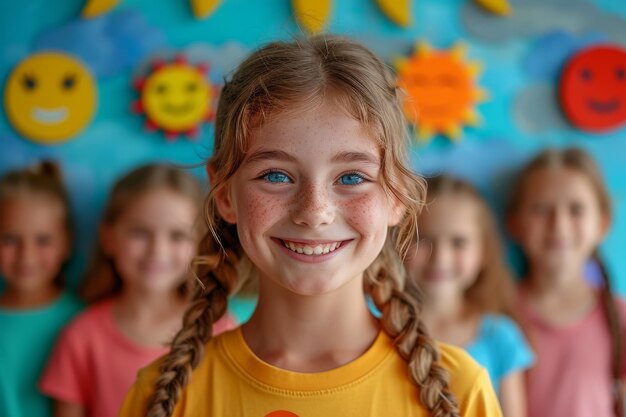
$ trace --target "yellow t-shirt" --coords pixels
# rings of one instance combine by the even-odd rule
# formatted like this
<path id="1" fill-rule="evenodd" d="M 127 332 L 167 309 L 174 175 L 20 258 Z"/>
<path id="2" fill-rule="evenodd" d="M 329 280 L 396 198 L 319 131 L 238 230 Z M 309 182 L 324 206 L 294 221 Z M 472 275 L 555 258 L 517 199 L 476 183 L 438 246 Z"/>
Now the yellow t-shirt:
<path id="1" fill-rule="evenodd" d="M 245 342 L 241 330 L 237 328 L 214 338 L 207 343 L 203 360 L 193 373 L 189 384 L 184 390 L 173 413 L 174 417 L 220 416 L 237 417 L 299 417 L 430 416 L 418 400 L 418 388 L 409 380 L 407 363 L 399 356 L 390 337 L 381 331 L 374 343 L 361 357 L 339 368 L 319 373 L 302 373 L 287 371 L 267 364 L 254 355 Z M 462 349 L 440 344 L 442 364 L 450 371 L 451 389 L 458 399 L 462 417 L 501 417 L 501 411 L 486 371 L 478 365 Z M 127 396 L 119 417 L 145 417 L 147 400 L 153 392 L 154 381 L 158 376 L 160 363 L 157 361 L 139 372 L 138 379 Z"/>

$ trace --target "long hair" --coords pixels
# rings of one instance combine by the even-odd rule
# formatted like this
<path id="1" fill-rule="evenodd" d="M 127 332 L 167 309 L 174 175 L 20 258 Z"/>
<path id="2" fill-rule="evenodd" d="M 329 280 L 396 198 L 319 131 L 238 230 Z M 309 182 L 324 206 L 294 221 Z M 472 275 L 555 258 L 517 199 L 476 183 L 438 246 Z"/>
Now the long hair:
<path id="1" fill-rule="evenodd" d="M 416 392 L 425 408 L 434 416 L 457 416 L 458 412 L 456 401 L 448 386 L 448 373 L 439 362 L 439 350 L 427 333 L 421 320 L 421 303 L 414 288 L 404 291 L 407 282 L 398 252 L 404 253 L 417 233 L 417 219 L 425 194 L 425 183 L 408 168 L 408 136 L 401 106 L 402 94 L 390 69 L 370 51 L 356 42 L 333 36 L 315 36 L 301 41 L 271 43 L 254 53 L 243 62 L 222 90 L 216 117 L 214 153 L 208 162 L 215 172 L 211 189 L 205 204 L 205 213 L 210 232 L 204 237 L 201 256 L 196 260 L 196 272 L 201 284 L 183 321 L 183 327 L 174 340 L 171 350 L 162 363 L 155 391 L 148 403 L 148 417 L 170 417 L 181 393 L 204 355 L 204 346 L 211 337 L 211 324 L 220 318 L 226 310 L 228 296 L 247 278 L 244 273 L 250 263 L 239 242 L 236 225 L 229 225 L 220 217 L 216 209 L 215 196 L 227 183 L 242 163 L 251 133 L 262 125 L 267 118 L 302 104 L 315 105 L 331 94 L 347 112 L 369 130 L 381 148 L 381 174 L 386 192 L 405 207 L 405 216 L 398 226 L 390 228 L 387 240 L 379 256 L 364 273 L 364 287 L 382 313 L 381 326 L 395 341 L 400 355 L 407 361 L 410 378 L 419 388 Z"/>
<path id="2" fill-rule="evenodd" d="M 592 186 L 599 207 L 603 215 L 610 220 L 612 216 L 611 198 L 598 165 L 588 153 L 580 148 L 571 147 L 563 149 L 547 149 L 536 156 L 521 172 L 513 188 L 507 209 L 509 214 L 514 214 L 522 204 L 526 188 L 526 183 L 530 174 L 542 169 L 569 169 L 577 172 L 585 176 Z M 601 291 L 601 298 L 611 337 L 611 372 L 617 388 L 621 379 L 622 363 L 624 359 L 622 355 L 623 336 L 621 332 L 620 318 L 611 289 L 611 282 L 607 270 L 596 248 L 591 256 L 599 265 L 604 284 Z M 623 399 L 621 389 L 615 388 L 615 413 L 617 417 L 622 417 L 624 413 Z"/>
<path id="3" fill-rule="evenodd" d="M 151 190 L 166 188 L 188 198 L 200 208 L 203 195 L 201 187 L 197 180 L 189 174 L 182 170 L 173 166 L 162 164 L 150 164 L 135 169 L 125 175 L 117 181 L 112 190 L 105 208 L 102 220 L 103 225 L 113 225 L 131 204 L 140 196 Z M 116 270 L 114 263 L 105 253 L 100 242 L 97 241 L 92 259 L 80 289 L 80 294 L 85 301 L 90 303 L 114 296 L 121 292 L 123 282 Z M 188 293 L 189 282 L 187 280 L 178 287 L 182 296 Z"/>
<path id="4" fill-rule="evenodd" d="M 73 234 L 73 227 L 71 219 L 71 212 L 69 198 L 67 191 L 63 183 L 63 177 L 61 169 L 57 163 L 48 160 L 44 160 L 25 169 L 10 171 L 5 174 L 0 180 L 0 204 L 6 201 L 27 196 L 31 196 L 35 195 L 47 197 L 58 203 L 62 209 L 63 223 L 64 228 L 67 235 L 68 242 L 71 242 Z M 65 284 L 62 272 L 63 266 L 53 282 L 57 287 L 62 288 Z"/>
<path id="5" fill-rule="evenodd" d="M 506 314 L 512 317 L 516 317 L 513 307 L 515 288 L 512 274 L 506 263 L 501 238 L 496 220 L 489 206 L 478 190 L 473 185 L 462 179 L 444 174 L 428 179 L 428 201 L 432 202 L 445 196 L 461 197 L 472 203 L 476 208 L 477 215 L 475 219 L 478 225 L 483 256 L 476 280 L 465 290 L 464 301 L 479 314 L 490 313 Z"/>

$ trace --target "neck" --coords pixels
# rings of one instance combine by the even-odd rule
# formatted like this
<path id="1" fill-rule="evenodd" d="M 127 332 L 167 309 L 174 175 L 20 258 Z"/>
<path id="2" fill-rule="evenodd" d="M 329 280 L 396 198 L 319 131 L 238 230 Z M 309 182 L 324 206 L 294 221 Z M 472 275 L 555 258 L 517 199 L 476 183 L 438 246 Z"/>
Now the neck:
<path id="1" fill-rule="evenodd" d="M 370 314 L 365 298 L 361 279 L 352 280 L 342 287 L 329 293 L 311 296 L 301 296 L 275 285 L 268 279 L 261 279 L 258 304 L 251 318 L 242 328 L 244 337 L 253 352 L 264 361 L 284 369 L 307 372 L 318 372 L 338 367 L 359 357 L 371 346 L 379 331 L 378 321 Z"/>
<path id="2" fill-rule="evenodd" d="M 6 288 L 4 293 L 0 297 L 0 304 L 1 306 L 13 309 L 29 309 L 42 307 L 49 304 L 58 298 L 62 290 L 52 285 L 28 291 L 22 291 L 9 287 Z"/>
<path id="3" fill-rule="evenodd" d="M 576 294 L 585 291 L 591 291 L 591 289 L 585 281 L 583 273 L 583 265 L 575 264 L 558 268 L 553 268 L 537 266 L 530 268 L 528 275 L 524 281 L 524 285 L 531 294 L 537 295 L 541 294 L 546 297 L 555 296 L 566 296 Z"/>
<path id="4" fill-rule="evenodd" d="M 438 340 L 445 342 L 459 345 L 465 343 L 466 336 L 460 334 L 460 329 L 465 328 L 469 323 L 473 323 L 476 315 L 465 303 L 461 294 L 456 297 L 452 297 L 446 300 L 439 300 L 435 302 L 428 303 L 425 307 L 422 315 L 424 323 L 432 338 Z"/>
<path id="5" fill-rule="evenodd" d="M 170 316 L 172 311 L 181 307 L 184 303 L 184 299 L 176 291 L 158 292 L 147 292 L 135 291 L 128 288 L 124 288 L 116 299 L 115 306 L 117 312 L 121 315 L 128 317 L 152 319 L 164 316 Z"/>

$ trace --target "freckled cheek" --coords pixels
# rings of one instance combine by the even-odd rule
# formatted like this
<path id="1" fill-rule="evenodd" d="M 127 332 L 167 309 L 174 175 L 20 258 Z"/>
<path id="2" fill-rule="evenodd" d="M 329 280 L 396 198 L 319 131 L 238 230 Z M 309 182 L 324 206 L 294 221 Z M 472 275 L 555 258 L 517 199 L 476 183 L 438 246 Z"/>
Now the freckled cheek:
<path id="1" fill-rule="evenodd" d="M 279 195 L 273 195 L 256 190 L 248 190 L 243 191 L 237 198 L 238 223 L 252 229 L 262 229 L 270 226 L 286 216 L 289 211 L 289 200 L 283 196 Z"/>
<path id="2" fill-rule="evenodd" d="M 386 199 L 373 193 L 368 193 L 357 197 L 346 200 L 340 203 L 341 207 L 343 211 L 343 215 L 347 222 L 355 229 L 365 235 L 372 235 L 382 233 L 386 233 L 387 228 L 388 212 L 389 209 L 386 203 Z"/>

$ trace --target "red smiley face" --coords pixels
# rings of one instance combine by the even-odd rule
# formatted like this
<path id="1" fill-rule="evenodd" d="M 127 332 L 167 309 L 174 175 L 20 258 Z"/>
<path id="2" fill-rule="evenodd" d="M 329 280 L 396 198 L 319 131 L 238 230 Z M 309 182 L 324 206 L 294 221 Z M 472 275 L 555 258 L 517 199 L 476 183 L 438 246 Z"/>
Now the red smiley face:
<path id="1" fill-rule="evenodd" d="M 582 130 L 593 132 L 604 132 L 618 127 L 626 121 L 626 50 L 618 46 L 612 45 L 598 45 L 581 50 L 575 54 L 565 66 L 560 80 L 559 93 L 561 104 L 566 116 L 572 124 Z"/>

